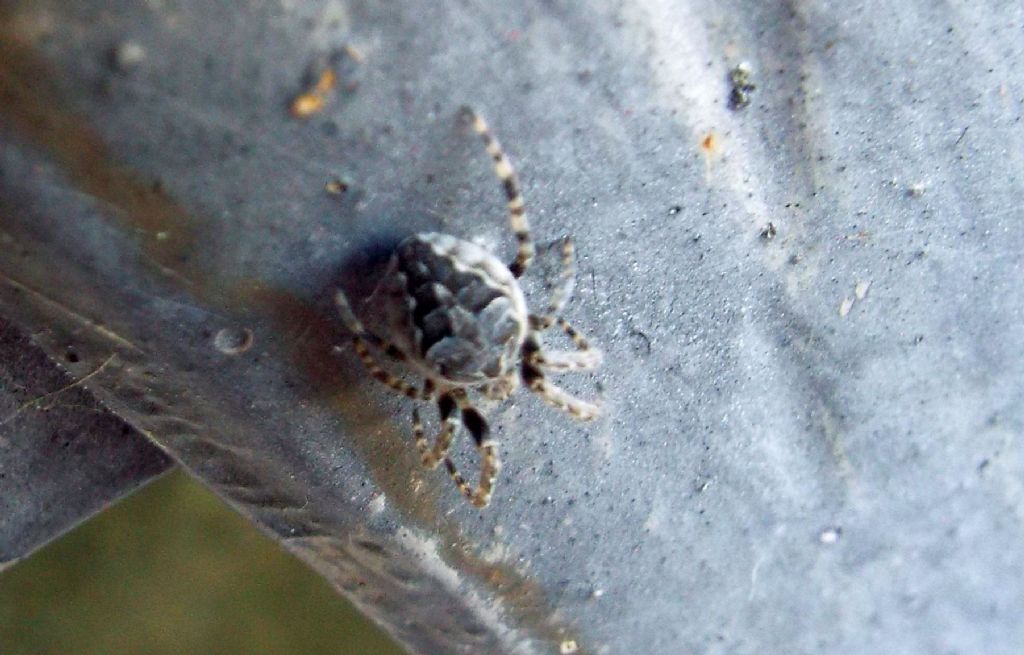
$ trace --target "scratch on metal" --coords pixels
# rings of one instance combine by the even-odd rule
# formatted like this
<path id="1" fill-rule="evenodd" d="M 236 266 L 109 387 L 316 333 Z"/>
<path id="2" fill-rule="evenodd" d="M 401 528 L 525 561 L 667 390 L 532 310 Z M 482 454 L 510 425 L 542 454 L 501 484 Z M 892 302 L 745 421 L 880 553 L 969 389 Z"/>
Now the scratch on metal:
<path id="1" fill-rule="evenodd" d="M 0 273 L 0 278 L 10 286 L 29 294 L 35 298 L 69 316 L 80 324 L 89 328 L 98 334 L 122 346 L 137 352 L 143 351 L 129 340 L 106 327 L 78 313 L 66 306 L 50 298 L 44 294 Z"/>

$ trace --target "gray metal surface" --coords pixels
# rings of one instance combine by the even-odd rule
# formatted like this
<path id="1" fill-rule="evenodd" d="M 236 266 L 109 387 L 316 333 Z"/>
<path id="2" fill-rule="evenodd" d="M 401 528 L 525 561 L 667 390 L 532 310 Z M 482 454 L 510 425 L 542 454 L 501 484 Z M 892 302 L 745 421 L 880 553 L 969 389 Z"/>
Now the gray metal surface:
<path id="1" fill-rule="evenodd" d="M 1022 6 L 860 2 L 538 2 L 252 2 L 216 9 L 208 3 L 24 2 L 5 9 L 0 72 L 0 313 L 27 331 L 54 358 L 74 346 L 93 394 L 317 569 L 415 652 L 651 652 L 1014 653 L 1024 641 L 1024 522 L 1022 256 Z M 428 228 L 479 239 L 512 253 L 498 190 L 476 140 L 455 128 L 455 110 L 466 102 L 486 115 L 518 167 L 539 240 L 575 236 L 581 277 L 568 315 L 607 352 L 603 370 L 572 388 L 586 395 L 599 381 L 607 415 L 597 425 L 577 425 L 525 394 L 489 411 L 506 462 L 490 509 L 481 513 L 465 504 L 442 473 L 419 471 L 409 432 L 410 405 L 367 382 L 345 341 L 329 299 L 339 283 L 356 298 L 374 264 L 399 238 Z M 300 121 L 287 112 L 307 73 L 333 58 L 344 72 L 341 88 L 322 113 Z M 729 71 L 744 59 L 752 64 L 750 106 L 729 110 Z M 251 349 L 224 347 L 246 329 L 254 335 Z M 349 182 L 341 196 L 323 190 L 336 176 Z M 336 53 L 355 46 L 363 62 Z"/>
<path id="2" fill-rule="evenodd" d="M 58 368 L 30 339 L 0 317 L 0 571 L 115 500 L 165 471 L 173 464 L 168 457 L 128 425 L 98 404 L 87 390 L 89 380 L 84 376 L 76 380 Z M 78 354 L 71 350 L 63 354 L 63 360 L 73 366 Z"/>

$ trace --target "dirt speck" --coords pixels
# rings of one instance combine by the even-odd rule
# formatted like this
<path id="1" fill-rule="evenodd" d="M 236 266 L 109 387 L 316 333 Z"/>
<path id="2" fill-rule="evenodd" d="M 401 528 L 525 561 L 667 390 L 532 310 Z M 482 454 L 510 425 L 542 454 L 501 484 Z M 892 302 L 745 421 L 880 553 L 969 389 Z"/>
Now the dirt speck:
<path id="1" fill-rule="evenodd" d="M 128 40 L 117 45 L 110 51 L 109 58 L 111 67 L 116 71 L 122 73 L 126 73 L 130 72 L 139 66 L 147 58 L 147 52 L 145 48 L 137 42 Z"/>
<path id="2" fill-rule="evenodd" d="M 325 183 L 325 191 L 333 195 L 341 195 L 348 191 L 350 187 L 350 183 L 342 178 L 335 178 Z"/>
<path id="3" fill-rule="evenodd" d="M 337 85 L 337 76 L 332 68 L 325 68 L 321 73 L 313 85 L 294 99 L 291 104 L 291 112 L 294 117 L 302 119 L 308 118 L 323 110 Z"/>
<path id="4" fill-rule="evenodd" d="M 247 351 L 251 348 L 254 342 L 254 336 L 252 331 L 247 328 L 223 328 L 214 335 L 213 342 L 215 348 L 223 354 L 232 355 L 237 355 Z"/>
<path id="5" fill-rule="evenodd" d="M 718 143 L 717 135 L 713 132 L 709 132 L 701 139 L 701 149 L 704 151 L 706 155 L 712 155 L 717 151 Z"/>
<path id="6" fill-rule="evenodd" d="M 910 183 L 906 188 L 906 196 L 914 198 L 918 198 L 924 195 L 926 188 L 926 184 L 923 182 Z"/>
<path id="7" fill-rule="evenodd" d="M 753 71 L 749 63 L 745 62 L 741 62 L 729 71 L 729 80 L 731 87 L 729 98 L 729 108 L 735 111 L 741 110 L 749 106 L 751 102 L 751 98 L 750 94 L 757 88 L 751 80 Z"/>

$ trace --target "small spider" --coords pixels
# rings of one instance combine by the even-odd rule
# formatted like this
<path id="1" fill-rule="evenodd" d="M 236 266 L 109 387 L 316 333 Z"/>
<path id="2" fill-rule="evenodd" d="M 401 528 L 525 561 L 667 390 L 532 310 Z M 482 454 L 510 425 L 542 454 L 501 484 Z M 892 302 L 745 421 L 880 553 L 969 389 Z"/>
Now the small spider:
<path id="1" fill-rule="evenodd" d="M 562 271 L 545 314 L 530 314 L 518 279 L 527 271 L 535 253 L 521 193 L 512 167 L 482 118 L 465 106 L 460 112 L 482 139 L 505 193 L 511 226 L 519 246 L 514 260 L 507 266 L 484 248 L 449 235 L 425 232 L 406 238 L 396 248 L 383 278 L 366 302 L 374 301 L 381 312 L 388 339 L 370 333 L 354 314 L 344 293 L 338 290 L 335 299 L 358 356 L 372 377 L 399 393 L 416 400 L 437 400 L 442 428 L 432 448 L 427 441 L 417 407 L 413 409 L 412 418 L 415 441 L 424 466 L 435 469 L 442 460 L 458 488 L 475 507 L 488 505 L 500 465 L 497 442 L 490 438 L 488 422 L 470 402 L 468 390 L 475 389 L 498 401 L 508 398 L 521 381 L 553 406 L 580 420 L 591 420 L 600 413 L 597 405 L 577 399 L 547 380 L 545 373 L 593 369 L 601 363 L 601 354 L 560 315 L 571 294 L 575 276 L 573 242 L 566 237 L 562 246 Z M 456 433 L 458 416 L 473 438 L 482 460 L 478 486 L 472 487 L 459 472 L 448 453 Z M 411 385 L 380 367 L 370 349 L 370 345 L 424 377 L 422 389 Z M 545 352 L 540 345 L 540 333 L 556 325 L 572 339 L 578 350 L 569 352 Z"/>

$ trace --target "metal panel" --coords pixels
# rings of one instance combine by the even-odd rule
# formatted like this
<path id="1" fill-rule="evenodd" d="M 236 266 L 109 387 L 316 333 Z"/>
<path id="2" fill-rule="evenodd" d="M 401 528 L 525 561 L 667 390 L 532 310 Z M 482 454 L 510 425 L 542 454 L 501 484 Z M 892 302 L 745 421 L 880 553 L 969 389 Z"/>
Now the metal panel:
<path id="1" fill-rule="evenodd" d="M 80 360 L 68 370 L 105 404 L 313 566 L 415 652 L 772 652 L 1010 652 L 1022 633 L 1022 537 L 1022 230 L 1017 207 L 1022 188 L 1020 3 L 994 2 L 984 11 L 925 1 L 790 3 L 691 0 L 575 3 L 395 2 L 101 3 L 16 2 L 6 9 L 0 56 L 0 237 L 0 310 L 55 359 L 73 347 Z M 487 115 L 521 173 L 536 236 L 546 243 L 571 233 L 581 256 L 578 293 L 568 315 L 606 351 L 607 365 L 594 377 L 566 381 L 584 395 L 600 383 L 607 416 L 595 425 L 576 425 L 525 393 L 489 410 L 506 462 L 492 507 L 481 513 L 462 502 L 442 473 L 420 471 L 409 434 L 409 404 L 372 385 L 349 350 L 330 299 L 339 284 L 356 296 L 391 243 L 418 230 L 443 230 L 512 252 L 499 192 L 477 142 L 455 126 L 463 102 Z M 330 63 L 342 78 L 323 110 L 296 119 L 288 105 Z M 744 59 L 751 63 L 749 106 L 730 110 L 730 71 Z M 248 329 L 254 341 L 244 353 L 230 347 Z M 537 303 L 543 283 L 526 289 Z"/>
<path id="2" fill-rule="evenodd" d="M 89 379 L 85 375 L 75 381 L 6 321 L 0 318 L 0 569 L 4 568 L 117 499 L 167 470 L 173 462 L 131 427 L 102 407 L 87 390 Z M 74 350 L 64 354 L 65 362 L 76 359 Z"/>

